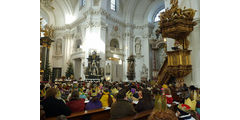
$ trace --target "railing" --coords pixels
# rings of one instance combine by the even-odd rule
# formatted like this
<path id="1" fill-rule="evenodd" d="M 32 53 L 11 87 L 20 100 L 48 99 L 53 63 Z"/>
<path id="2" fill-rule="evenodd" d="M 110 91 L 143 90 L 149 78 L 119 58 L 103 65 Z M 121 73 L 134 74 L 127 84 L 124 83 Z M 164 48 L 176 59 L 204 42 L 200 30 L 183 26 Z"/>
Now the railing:
<path id="1" fill-rule="evenodd" d="M 158 74 L 158 84 L 162 84 L 161 85 L 165 83 L 169 80 L 171 76 L 176 78 L 177 83 L 180 85 L 180 83 L 184 82 L 184 77 L 188 75 L 192 70 L 191 59 L 191 55 L 190 57 L 191 50 L 177 50 L 173 51 L 168 51 L 167 53 L 167 57 L 164 62 Z"/>
<path id="2" fill-rule="evenodd" d="M 110 52 L 113 54 L 122 54 L 123 52 L 123 50 L 118 48 L 110 47 Z"/>
<path id="3" fill-rule="evenodd" d="M 162 85 L 167 82 L 170 78 L 170 74 L 168 72 L 168 58 L 166 58 L 162 66 L 159 71 L 158 76 L 158 84 L 161 84 Z"/>

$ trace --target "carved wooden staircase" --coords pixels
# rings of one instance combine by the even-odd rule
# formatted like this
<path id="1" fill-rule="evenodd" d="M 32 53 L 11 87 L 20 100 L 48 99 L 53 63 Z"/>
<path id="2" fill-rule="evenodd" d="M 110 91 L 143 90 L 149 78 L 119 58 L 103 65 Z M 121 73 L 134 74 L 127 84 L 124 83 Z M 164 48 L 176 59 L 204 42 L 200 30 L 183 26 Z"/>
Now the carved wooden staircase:
<path id="1" fill-rule="evenodd" d="M 168 59 L 167 56 L 163 64 L 158 73 L 158 82 L 157 80 L 158 85 L 162 85 L 167 82 L 170 78 L 171 77 L 169 73 L 168 72 L 168 68 L 167 70 L 168 64 Z"/>
<path id="2" fill-rule="evenodd" d="M 167 56 L 158 74 L 158 79 L 157 83 L 160 85 L 167 83 L 167 82 L 171 77 L 175 77 L 178 85 L 182 86 L 184 82 L 184 77 L 188 75 L 192 71 L 191 58 L 190 56 L 191 50 L 177 50 L 175 51 L 169 51 L 167 52 Z"/>

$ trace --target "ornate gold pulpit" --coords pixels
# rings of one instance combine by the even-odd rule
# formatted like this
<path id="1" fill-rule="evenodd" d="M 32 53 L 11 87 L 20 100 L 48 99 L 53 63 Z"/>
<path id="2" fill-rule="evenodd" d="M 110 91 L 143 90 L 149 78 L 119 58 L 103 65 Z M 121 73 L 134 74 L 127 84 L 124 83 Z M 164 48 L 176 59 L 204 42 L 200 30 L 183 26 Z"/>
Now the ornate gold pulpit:
<path id="1" fill-rule="evenodd" d="M 192 71 L 191 58 L 190 54 L 191 50 L 178 50 L 176 51 L 171 51 L 167 52 L 168 58 L 168 65 L 167 70 L 170 75 L 175 77 L 177 78 L 176 80 L 178 84 L 176 85 L 178 86 L 182 86 L 184 82 L 184 77 L 188 75 Z"/>
<path id="2" fill-rule="evenodd" d="M 162 34 L 163 39 L 164 38 L 171 38 L 175 39 L 174 50 L 175 51 L 168 51 L 167 54 L 168 58 L 167 71 L 171 76 L 176 77 L 177 81 L 177 85 L 178 87 L 183 85 L 184 81 L 184 77 L 191 73 L 192 69 L 191 60 L 191 55 L 190 57 L 191 50 L 188 50 L 189 44 L 189 40 L 188 42 L 187 37 L 193 30 L 193 28 L 196 24 L 195 20 L 194 22 L 193 20 L 196 10 L 190 9 L 192 8 L 184 9 L 178 8 L 178 0 L 171 0 L 171 5 L 172 5 L 170 9 L 166 9 L 166 11 L 160 14 L 160 17 L 159 28 L 156 32 L 157 35 Z"/>

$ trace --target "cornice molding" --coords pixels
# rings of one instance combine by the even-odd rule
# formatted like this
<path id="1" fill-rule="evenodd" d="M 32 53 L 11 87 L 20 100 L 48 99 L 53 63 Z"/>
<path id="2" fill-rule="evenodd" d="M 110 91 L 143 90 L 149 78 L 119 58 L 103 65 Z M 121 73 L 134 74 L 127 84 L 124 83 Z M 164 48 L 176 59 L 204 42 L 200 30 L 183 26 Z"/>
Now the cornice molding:
<path id="1" fill-rule="evenodd" d="M 82 17 L 78 18 L 77 20 L 70 24 L 67 24 L 63 26 L 54 26 L 55 31 L 56 30 L 60 30 L 71 29 L 75 27 L 81 23 L 86 20 L 86 19 L 89 14 L 92 15 L 102 15 L 106 17 L 107 19 L 124 27 L 130 27 L 134 29 L 141 29 L 148 28 L 148 27 L 152 28 L 155 26 L 151 23 L 149 23 L 142 25 L 137 25 L 129 23 L 126 23 L 115 17 L 109 13 L 105 10 L 101 8 L 99 9 L 95 9 L 91 8 L 89 9 L 85 12 L 84 12 Z M 84 26 L 90 27 L 88 26 L 95 27 L 99 27 L 99 25 L 103 25 L 106 26 L 102 21 L 101 24 L 97 23 L 98 22 L 87 22 Z M 90 23 L 90 25 L 85 25 L 88 24 L 89 24 Z"/>

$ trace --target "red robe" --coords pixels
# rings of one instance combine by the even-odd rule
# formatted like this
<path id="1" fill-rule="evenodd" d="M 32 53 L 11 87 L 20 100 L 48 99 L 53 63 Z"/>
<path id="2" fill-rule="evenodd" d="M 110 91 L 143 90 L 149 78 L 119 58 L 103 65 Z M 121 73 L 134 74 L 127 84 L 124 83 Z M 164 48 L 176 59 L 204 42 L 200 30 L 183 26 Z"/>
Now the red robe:
<path id="1" fill-rule="evenodd" d="M 68 102 L 67 101 L 67 105 L 71 110 L 73 112 L 79 112 L 84 111 L 85 105 L 84 100 L 85 102 L 85 100 L 81 98 L 81 99 L 76 100 L 72 100 Z"/>
<path id="2" fill-rule="evenodd" d="M 167 100 L 167 104 L 172 104 L 173 100 L 173 99 L 172 95 L 166 95 Z"/>

